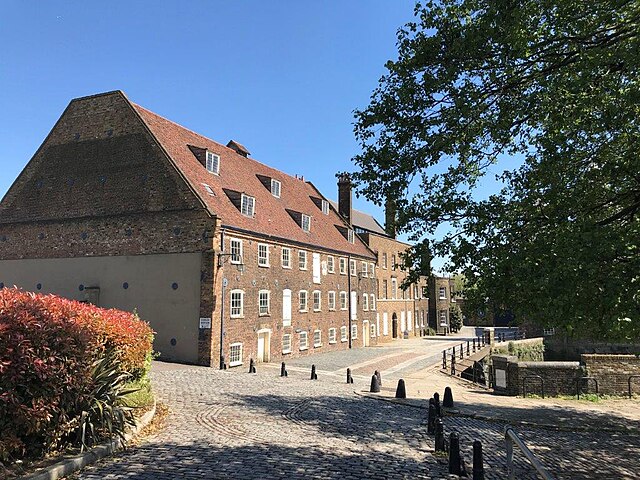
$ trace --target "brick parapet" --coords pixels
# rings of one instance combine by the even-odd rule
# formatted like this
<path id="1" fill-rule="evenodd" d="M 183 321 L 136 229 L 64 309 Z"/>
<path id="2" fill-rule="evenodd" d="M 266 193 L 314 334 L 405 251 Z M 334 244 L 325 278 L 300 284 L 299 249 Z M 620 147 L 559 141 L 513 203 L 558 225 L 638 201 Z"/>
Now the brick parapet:
<path id="1" fill-rule="evenodd" d="M 640 375 L 640 357 L 634 355 L 612 354 L 581 354 L 581 360 L 586 368 L 587 375 L 597 379 L 600 393 L 612 395 L 625 395 L 628 391 L 629 377 L 633 375 Z M 640 380 L 637 380 L 631 384 L 635 387 L 636 391 L 640 391 Z"/>

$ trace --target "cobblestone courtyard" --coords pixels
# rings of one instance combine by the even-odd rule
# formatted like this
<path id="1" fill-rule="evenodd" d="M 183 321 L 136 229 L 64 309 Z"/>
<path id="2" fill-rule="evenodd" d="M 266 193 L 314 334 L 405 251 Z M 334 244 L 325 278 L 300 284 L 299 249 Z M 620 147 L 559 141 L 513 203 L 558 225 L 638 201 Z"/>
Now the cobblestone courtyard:
<path id="1" fill-rule="evenodd" d="M 368 388 L 367 376 L 356 377 L 356 385 L 344 384 L 343 358 L 316 356 L 315 361 L 319 366 L 319 380 L 311 381 L 304 361 L 290 367 L 288 378 L 279 378 L 279 365 L 259 365 L 258 374 L 247 374 L 246 369 L 222 372 L 213 369 L 164 364 L 154 365 L 153 380 L 159 400 L 169 405 L 171 412 L 164 430 L 137 447 L 86 469 L 75 477 L 85 479 L 270 478 L 380 478 L 447 478 L 447 464 L 433 455 L 433 440 L 426 432 L 426 410 L 354 394 Z M 518 430 L 521 436 L 558 479 L 637 478 L 640 467 L 640 437 L 637 433 L 569 432 L 528 428 Z M 504 423 L 457 417 L 446 417 L 445 432 L 459 432 L 467 465 L 470 470 L 472 441 L 478 438 L 484 442 L 486 479 L 505 478 Z M 373 371 L 375 365 L 390 364 L 395 356 L 400 372 L 407 370 L 406 352 L 389 348 L 360 354 L 358 369 Z M 536 478 L 526 463 L 516 455 L 519 479 Z M 383 370 L 384 388 L 395 388 L 394 373 L 385 375 Z M 421 361 L 414 364 L 415 369 L 422 366 Z"/>

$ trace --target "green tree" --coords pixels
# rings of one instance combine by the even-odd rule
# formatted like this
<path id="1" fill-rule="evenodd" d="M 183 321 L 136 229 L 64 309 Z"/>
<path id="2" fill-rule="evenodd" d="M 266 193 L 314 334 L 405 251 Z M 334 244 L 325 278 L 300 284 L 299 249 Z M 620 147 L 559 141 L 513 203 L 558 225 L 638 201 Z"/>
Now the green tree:
<path id="1" fill-rule="evenodd" d="M 355 157 L 358 192 L 381 206 L 387 197 L 394 198 L 398 210 L 397 227 L 418 243 L 405 262 L 416 265 L 427 250 L 449 259 L 448 269 L 464 274 L 466 305 L 472 309 L 492 305 L 512 311 L 518 319 L 564 328 L 571 334 L 636 340 L 640 335 L 640 1 L 522 0 L 454 0 L 416 5 L 415 20 L 398 31 L 398 60 L 386 62 L 387 69 L 365 110 L 356 111 L 355 133 L 363 152 Z M 496 163 L 507 169 L 498 177 L 503 190 L 484 199 L 473 194 L 483 178 Z M 435 235 L 440 225 L 450 226 L 447 235 Z"/>
<path id="2" fill-rule="evenodd" d="M 460 307 L 455 305 L 451 305 L 449 309 L 449 319 L 450 327 L 453 332 L 457 332 L 461 329 L 463 325 L 463 321 L 462 314 Z"/>

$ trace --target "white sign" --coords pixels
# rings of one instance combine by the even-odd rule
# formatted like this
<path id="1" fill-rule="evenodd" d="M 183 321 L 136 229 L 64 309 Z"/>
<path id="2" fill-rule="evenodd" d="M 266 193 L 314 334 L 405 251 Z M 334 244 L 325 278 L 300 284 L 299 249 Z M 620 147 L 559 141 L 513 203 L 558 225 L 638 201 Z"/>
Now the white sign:
<path id="1" fill-rule="evenodd" d="M 495 372 L 495 385 L 498 387 L 502 388 L 506 388 L 506 371 L 501 369 L 496 369 Z"/>
<path id="2" fill-rule="evenodd" d="M 211 318 L 207 318 L 201 317 L 199 320 L 199 328 L 202 329 L 211 329 Z"/>

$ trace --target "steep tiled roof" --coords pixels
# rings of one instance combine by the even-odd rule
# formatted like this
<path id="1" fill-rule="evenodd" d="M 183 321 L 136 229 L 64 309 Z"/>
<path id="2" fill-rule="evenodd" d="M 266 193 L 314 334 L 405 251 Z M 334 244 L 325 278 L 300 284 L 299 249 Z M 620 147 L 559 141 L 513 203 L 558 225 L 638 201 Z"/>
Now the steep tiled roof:
<path id="1" fill-rule="evenodd" d="M 357 228 L 363 229 L 380 235 L 387 236 L 387 235 L 384 229 L 373 216 L 364 212 L 354 209 L 352 211 L 352 225 Z M 337 210 L 338 206 L 337 202 L 330 200 L 331 205 Z"/>
<path id="2" fill-rule="evenodd" d="M 211 213 L 221 219 L 223 226 L 292 241 L 331 250 L 372 258 L 375 257 L 365 244 L 356 236 L 355 243 L 350 243 L 337 228 L 347 226 L 334 209 L 329 209 L 329 215 L 324 215 L 317 203 L 318 198 L 324 198 L 312 184 L 267 166 L 257 161 L 239 154 L 233 149 L 220 144 L 166 119 L 136 104 L 131 104 L 187 181 Z M 255 198 L 255 217 L 243 216 L 225 191 L 235 194 L 244 193 Z M 220 156 L 219 175 L 209 173 L 196 155 L 202 148 Z M 311 216 L 311 232 L 304 232 L 290 212 L 297 212 Z M 274 197 L 264 183 L 264 176 L 281 182 L 281 198 Z M 209 185 L 212 195 L 203 184 Z"/>

